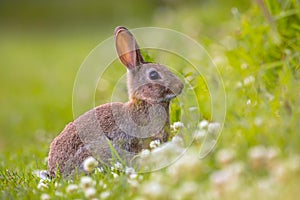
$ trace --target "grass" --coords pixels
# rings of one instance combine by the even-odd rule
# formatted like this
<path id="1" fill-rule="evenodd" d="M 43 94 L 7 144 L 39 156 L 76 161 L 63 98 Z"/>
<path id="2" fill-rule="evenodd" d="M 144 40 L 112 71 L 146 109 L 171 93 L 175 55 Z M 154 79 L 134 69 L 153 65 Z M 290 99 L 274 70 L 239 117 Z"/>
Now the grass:
<path id="1" fill-rule="evenodd" d="M 173 11 L 177 13 L 176 17 L 167 20 L 154 21 L 154 25 L 175 27 L 202 42 L 217 65 L 224 82 L 227 98 L 227 113 L 222 134 L 214 151 L 202 161 L 197 159 L 202 140 L 196 141 L 182 158 L 172 165 L 154 173 L 144 174 L 126 173 L 125 166 L 91 174 L 92 179 L 88 187 L 83 184 L 82 175 L 76 176 L 73 181 L 58 177 L 54 180 L 43 180 L 32 174 L 34 170 L 46 169 L 46 158 L 50 142 L 72 118 L 71 98 L 73 84 L 78 67 L 93 47 L 101 41 L 101 31 L 97 30 L 83 32 L 48 33 L 22 32 L 1 31 L 0 44 L 1 65 L 0 72 L 0 83 L 1 87 L 0 102 L 1 107 L 0 118 L 1 133 L 0 138 L 0 199 L 32 199 L 47 198 L 46 194 L 53 199 L 88 199 L 88 188 L 95 188 L 96 194 L 92 197 L 112 199 L 243 199 L 297 199 L 299 192 L 297 188 L 300 175 L 300 144 L 298 126 L 300 115 L 299 103 L 300 99 L 299 69 L 300 57 L 300 35 L 299 31 L 300 21 L 299 2 L 292 0 L 277 2 L 269 0 L 262 3 L 253 3 L 247 11 L 232 10 L 233 16 L 203 33 L 204 23 L 196 29 L 186 29 L 187 25 L 195 25 L 201 17 L 199 10 L 204 9 L 195 6 L 189 10 L 175 6 Z M 210 98 L 203 80 L 198 77 L 196 90 L 200 105 L 207 105 Z M 203 106 L 201 115 L 210 120 L 210 110 Z M 166 19 L 171 12 L 161 12 L 158 18 Z M 75 184 L 79 188 L 71 193 L 70 184 Z M 176 121 L 180 112 L 176 112 L 171 118 Z M 185 26 L 176 26 L 178 21 L 185 21 Z M 219 22 L 209 18 L 206 22 Z M 221 29 L 215 34 L 216 26 Z M 101 100 L 101 92 L 96 97 Z M 110 91 L 112 86 L 108 85 L 107 90 Z M 204 133 L 208 132 L 203 128 Z"/>

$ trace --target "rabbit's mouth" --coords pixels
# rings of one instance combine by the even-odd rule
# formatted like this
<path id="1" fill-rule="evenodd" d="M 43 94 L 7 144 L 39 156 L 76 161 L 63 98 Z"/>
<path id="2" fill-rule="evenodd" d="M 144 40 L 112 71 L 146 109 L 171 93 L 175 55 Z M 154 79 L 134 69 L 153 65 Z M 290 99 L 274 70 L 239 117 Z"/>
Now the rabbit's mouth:
<path id="1" fill-rule="evenodd" d="M 161 98 L 159 102 L 168 102 L 175 98 L 177 95 L 176 95 L 172 93 L 171 94 L 167 94 L 162 98 Z"/>
<path id="2" fill-rule="evenodd" d="M 170 100 L 176 97 L 176 95 L 174 94 L 167 94 L 165 97 L 166 100 Z"/>

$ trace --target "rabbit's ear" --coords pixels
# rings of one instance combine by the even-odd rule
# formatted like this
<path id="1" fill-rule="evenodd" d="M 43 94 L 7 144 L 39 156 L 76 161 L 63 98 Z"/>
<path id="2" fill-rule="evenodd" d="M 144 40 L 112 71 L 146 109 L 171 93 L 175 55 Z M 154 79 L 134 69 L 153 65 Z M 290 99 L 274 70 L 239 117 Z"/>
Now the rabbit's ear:
<path id="1" fill-rule="evenodd" d="M 125 27 L 120 27 L 120 26 L 115 29 L 114 35 L 115 33 L 116 49 L 119 57 L 122 63 L 130 70 L 143 63 L 144 63 L 144 61 L 139 49 L 138 45 L 134 37 Z"/>

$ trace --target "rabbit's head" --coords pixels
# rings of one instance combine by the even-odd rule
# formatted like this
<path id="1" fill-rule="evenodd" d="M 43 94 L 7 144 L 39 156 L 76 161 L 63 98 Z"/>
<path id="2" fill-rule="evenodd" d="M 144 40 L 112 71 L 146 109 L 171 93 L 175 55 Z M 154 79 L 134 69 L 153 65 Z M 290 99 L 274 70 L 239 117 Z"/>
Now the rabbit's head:
<path id="1" fill-rule="evenodd" d="M 121 61 L 127 68 L 127 82 L 129 94 L 131 99 L 139 99 L 154 103 L 157 102 L 162 102 L 169 101 L 175 97 L 180 94 L 183 88 L 183 84 L 180 79 L 175 76 L 168 68 L 160 64 L 156 63 L 151 63 L 145 62 L 141 54 L 137 43 L 133 35 L 124 27 L 117 27 L 115 30 L 116 50 Z"/>

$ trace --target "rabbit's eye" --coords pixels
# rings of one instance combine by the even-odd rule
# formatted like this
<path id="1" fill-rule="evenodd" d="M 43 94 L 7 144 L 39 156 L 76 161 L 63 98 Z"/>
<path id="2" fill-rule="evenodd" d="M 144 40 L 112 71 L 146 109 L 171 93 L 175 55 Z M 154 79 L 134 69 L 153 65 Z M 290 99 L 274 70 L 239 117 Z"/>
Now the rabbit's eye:
<path id="1" fill-rule="evenodd" d="M 151 80 L 155 80 L 160 78 L 160 77 L 157 71 L 152 71 L 149 73 L 149 77 Z"/>

